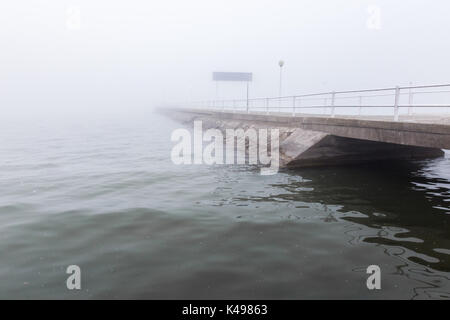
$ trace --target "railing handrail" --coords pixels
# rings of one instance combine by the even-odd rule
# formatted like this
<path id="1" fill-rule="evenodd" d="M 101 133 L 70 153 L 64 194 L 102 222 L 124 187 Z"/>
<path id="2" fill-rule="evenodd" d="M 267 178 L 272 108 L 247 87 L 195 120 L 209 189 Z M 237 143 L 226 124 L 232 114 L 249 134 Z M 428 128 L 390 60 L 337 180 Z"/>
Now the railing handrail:
<path id="1" fill-rule="evenodd" d="M 292 115 L 295 116 L 297 109 L 301 109 L 324 108 L 324 113 L 327 114 L 329 109 L 331 117 L 335 117 L 335 112 L 336 108 L 351 108 L 358 107 L 360 116 L 362 108 L 393 108 L 394 112 L 394 120 L 398 121 L 400 113 L 400 108 L 408 107 L 408 115 L 411 115 L 413 108 L 418 107 L 422 108 L 427 107 L 445 107 L 450 108 L 450 104 L 429 104 L 413 105 L 414 97 L 420 94 L 445 93 L 449 93 L 450 90 L 418 91 L 413 91 L 419 89 L 430 89 L 450 87 L 450 84 L 434 84 L 432 85 L 401 86 L 382 88 L 334 91 L 284 96 L 250 98 L 242 99 L 232 99 L 212 100 L 192 102 L 214 108 L 231 109 L 234 111 L 242 107 L 242 102 L 246 102 L 244 107 L 248 113 L 250 109 L 257 110 L 264 109 L 268 115 L 270 109 L 277 108 L 279 113 L 283 109 L 292 109 Z M 362 101 L 365 99 L 380 97 L 392 97 L 396 97 L 392 104 L 383 104 L 363 105 Z M 355 99 L 359 98 L 359 104 L 336 104 L 336 100 Z M 312 101 L 315 100 L 322 100 L 324 104 L 316 105 L 305 105 L 304 101 Z M 409 101 L 407 105 L 401 104 L 401 96 L 409 94 Z M 278 106 L 274 107 L 272 101 L 278 101 Z M 291 105 L 285 106 L 286 102 Z M 388 93 L 379 93 L 381 92 L 390 92 Z"/>
<path id="2" fill-rule="evenodd" d="M 320 96 L 336 94 L 362 93 L 373 92 L 390 91 L 394 91 L 398 87 L 389 87 L 385 88 L 366 89 L 356 90 L 332 91 L 314 93 L 282 96 L 262 97 L 252 98 L 248 99 L 249 101 L 267 100 L 265 99 L 274 100 L 287 99 L 317 96 Z M 399 87 L 400 90 L 411 89 L 424 89 L 429 88 L 450 87 L 450 84 L 434 84 L 436 85 L 431 85 L 409 86 Z M 213 99 L 207 101 L 224 102 L 243 101 L 248 101 L 246 99 Z M 195 101 L 193 102 L 205 102 L 205 100 L 201 101 Z M 429 93 L 435 93 L 434 91 Z M 349 96 L 344 98 L 350 98 Z M 406 94 L 405 92 L 401 94 Z"/>

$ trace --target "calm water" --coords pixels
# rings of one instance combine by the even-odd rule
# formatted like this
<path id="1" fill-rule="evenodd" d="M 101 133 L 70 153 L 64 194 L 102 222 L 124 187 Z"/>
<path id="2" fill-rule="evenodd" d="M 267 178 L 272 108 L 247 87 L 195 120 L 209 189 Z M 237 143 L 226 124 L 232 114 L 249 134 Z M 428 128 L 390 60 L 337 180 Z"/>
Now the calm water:
<path id="1" fill-rule="evenodd" d="M 264 298 L 287 299 L 310 298 L 353 298 L 450 299 L 450 157 L 427 161 L 285 171 L 273 176 L 261 176 L 256 168 L 241 166 L 176 166 L 170 162 L 170 134 L 179 124 L 157 115 L 131 116 L 70 117 L 56 120 L 21 119 L 1 120 L 0 135 L 0 298 Z M 66 267 L 72 264 L 80 265 L 82 272 L 82 291 L 66 290 Z M 382 268 L 382 289 L 376 292 L 366 289 L 366 268 L 373 263 Z"/>

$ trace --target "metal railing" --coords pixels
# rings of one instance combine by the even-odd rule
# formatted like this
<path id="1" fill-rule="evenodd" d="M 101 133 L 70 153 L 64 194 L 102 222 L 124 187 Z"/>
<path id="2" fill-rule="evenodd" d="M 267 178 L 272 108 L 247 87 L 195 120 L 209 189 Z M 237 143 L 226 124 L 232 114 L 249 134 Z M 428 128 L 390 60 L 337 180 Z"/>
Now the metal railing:
<path id="1" fill-rule="evenodd" d="M 414 86 L 384 88 L 327 92 L 306 94 L 290 96 L 244 99 L 220 100 L 215 100 L 195 102 L 190 107 L 222 110 L 223 111 L 230 110 L 234 112 L 262 112 L 266 114 L 279 113 L 289 113 L 293 116 L 307 113 L 327 115 L 334 118 L 344 108 L 348 115 L 349 108 L 351 111 L 350 115 L 354 115 L 356 110 L 356 115 L 362 116 L 364 110 L 377 110 L 379 115 L 385 115 L 380 113 L 381 108 L 389 110 L 390 115 L 393 115 L 394 121 L 398 121 L 401 112 L 405 113 L 410 116 L 414 114 L 414 110 L 425 108 L 447 108 L 446 112 L 450 113 L 450 84 Z M 419 97 L 429 96 L 433 94 L 435 95 L 433 99 L 428 99 L 418 104 L 413 103 Z M 376 100 L 376 103 L 366 104 L 364 103 Z M 447 95 L 442 99 L 443 93 Z M 406 103 L 403 101 L 407 98 Z"/>

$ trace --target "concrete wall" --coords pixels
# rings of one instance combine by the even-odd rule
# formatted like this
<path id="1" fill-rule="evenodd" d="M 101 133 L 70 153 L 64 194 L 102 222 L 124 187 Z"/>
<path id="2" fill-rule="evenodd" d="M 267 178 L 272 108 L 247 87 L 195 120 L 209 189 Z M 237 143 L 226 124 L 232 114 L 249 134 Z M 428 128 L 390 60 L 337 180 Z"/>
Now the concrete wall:
<path id="1" fill-rule="evenodd" d="M 442 149 L 450 149 L 450 125 L 444 125 L 424 123 L 408 123 L 388 121 L 315 117 L 297 117 L 274 115 L 253 114 L 181 109 L 172 109 L 165 112 L 169 116 L 184 123 L 189 124 L 196 120 L 202 120 L 204 129 L 212 128 L 223 129 L 276 128 L 280 129 L 280 164 L 287 167 L 308 166 L 338 165 L 390 159 L 419 159 L 444 156 Z"/>

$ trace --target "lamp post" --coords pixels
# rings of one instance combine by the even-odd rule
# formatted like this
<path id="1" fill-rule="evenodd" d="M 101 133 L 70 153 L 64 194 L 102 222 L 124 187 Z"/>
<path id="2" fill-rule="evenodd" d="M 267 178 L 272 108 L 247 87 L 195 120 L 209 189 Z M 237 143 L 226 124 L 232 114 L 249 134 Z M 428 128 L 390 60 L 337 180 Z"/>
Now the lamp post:
<path id="1" fill-rule="evenodd" d="M 279 113 L 281 110 L 281 104 L 282 88 L 282 69 L 284 65 L 284 61 L 282 60 L 281 59 L 278 63 L 279 67 L 280 67 L 280 71 L 279 86 Z"/>
<path id="2" fill-rule="evenodd" d="M 282 69 L 284 65 L 284 61 L 282 60 L 280 60 L 278 64 L 279 64 L 280 70 L 279 88 L 279 97 L 283 96 L 282 95 Z"/>

